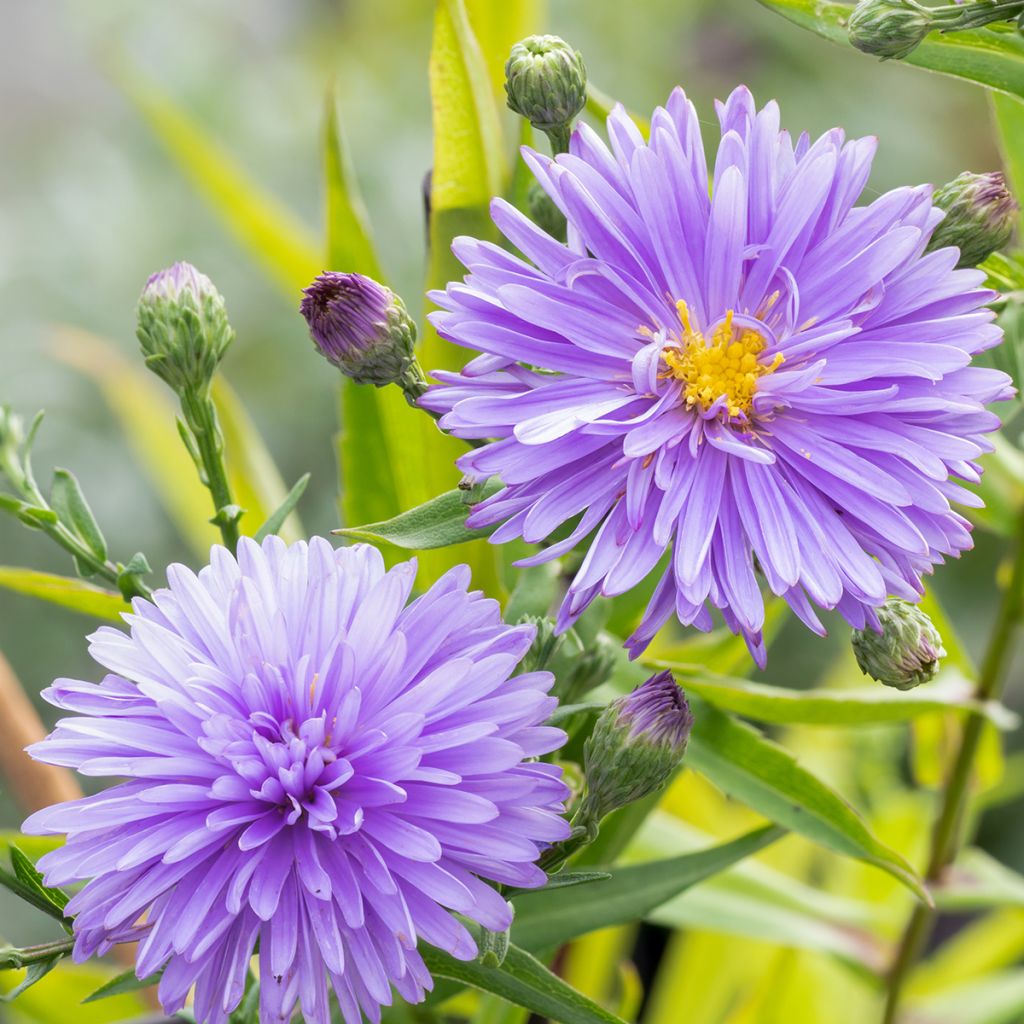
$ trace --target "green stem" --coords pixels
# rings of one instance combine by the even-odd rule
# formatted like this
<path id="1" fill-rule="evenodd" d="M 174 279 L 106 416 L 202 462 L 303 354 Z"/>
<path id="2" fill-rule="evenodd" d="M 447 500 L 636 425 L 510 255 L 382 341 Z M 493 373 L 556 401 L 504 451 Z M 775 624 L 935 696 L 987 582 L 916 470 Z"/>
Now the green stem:
<path id="1" fill-rule="evenodd" d="M 11 969 L 15 970 L 25 968 L 35 963 L 49 960 L 57 956 L 67 956 L 71 954 L 75 940 L 73 936 L 48 943 L 19 949 L 6 949 L 0 950 L 0 970 Z"/>
<path id="2" fill-rule="evenodd" d="M 569 152 L 569 147 L 572 131 L 572 123 L 568 123 L 548 129 L 543 129 L 549 140 L 553 156 Z"/>
<path id="3" fill-rule="evenodd" d="M 933 832 L 926 879 L 930 883 L 940 883 L 946 870 L 955 859 L 960 845 L 961 825 L 968 802 L 975 761 L 983 734 L 985 718 L 975 711 L 966 720 L 959 749 L 943 792 L 942 801 Z M 996 620 L 983 661 L 974 694 L 980 704 L 998 696 L 1012 649 L 1012 641 L 1024 607 L 1024 508 L 1016 526 L 1014 559 L 1009 583 L 1002 596 Z M 883 1024 L 895 1024 L 902 994 L 908 975 L 923 951 L 935 921 L 935 909 L 919 903 L 914 910 L 904 932 L 888 980 L 887 999 Z"/>
<path id="4" fill-rule="evenodd" d="M 238 521 L 243 513 L 233 502 L 223 457 L 223 439 L 214 403 L 208 393 L 198 394 L 182 393 L 181 406 L 185 421 L 195 445 L 195 451 L 202 481 L 211 494 L 215 513 L 211 521 L 219 527 L 224 545 L 234 554 L 240 535 Z"/>

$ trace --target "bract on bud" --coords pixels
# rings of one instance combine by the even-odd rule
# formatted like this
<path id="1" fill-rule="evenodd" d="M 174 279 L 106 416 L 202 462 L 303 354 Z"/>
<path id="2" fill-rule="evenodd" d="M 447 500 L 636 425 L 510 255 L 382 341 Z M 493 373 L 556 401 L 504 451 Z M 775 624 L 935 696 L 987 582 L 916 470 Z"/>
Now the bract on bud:
<path id="1" fill-rule="evenodd" d="M 863 672 L 885 685 L 902 690 L 909 690 L 932 679 L 940 668 L 940 659 L 946 654 L 941 637 L 929 618 L 920 608 L 903 600 L 891 599 L 877 610 L 881 632 L 870 629 L 854 630 L 851 641 L 858 664 Z"/>

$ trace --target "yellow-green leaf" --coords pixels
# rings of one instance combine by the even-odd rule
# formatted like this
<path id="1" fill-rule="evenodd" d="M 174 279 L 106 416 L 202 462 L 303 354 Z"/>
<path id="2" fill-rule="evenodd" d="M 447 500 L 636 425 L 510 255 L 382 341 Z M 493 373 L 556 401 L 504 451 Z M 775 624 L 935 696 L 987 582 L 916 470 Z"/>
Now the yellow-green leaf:
<path id="1" fill-rule="evenodd" d="M 205 199 L 227 228 L 289 296 L 294 297 L 322 268 L 322 248 L 313 233 L 281 202 L 260 186 L 208 131 L 127 58 L 122 55 L 111 63 L 111 72 L 116 83 L 137 108 L 151 130 L 198 193 Z"/>
<path id="2" fill-rule="evenodd" d="M 1024 97 L 1024 36 L 1007 25 L 1005 30 L 984 28 L 946 34 L 932 33 L 902 62 L 943 74 L 965 79 L 1012 96 Z M 849 46 L 846 22 L 853 9 L 852 5 L 821 0 L 758 0 L 766 7 L 779 13 L 796 24 L 834 42 Z"/>
<path id="3" fill-rule="evenodd" d="M 19 567 L 0 566 L 0 588 L 49 602 L 92 617 L 120 622 L 120 614 L 131 610 L 120 594 L 97 587 L 83 580 Z"/>

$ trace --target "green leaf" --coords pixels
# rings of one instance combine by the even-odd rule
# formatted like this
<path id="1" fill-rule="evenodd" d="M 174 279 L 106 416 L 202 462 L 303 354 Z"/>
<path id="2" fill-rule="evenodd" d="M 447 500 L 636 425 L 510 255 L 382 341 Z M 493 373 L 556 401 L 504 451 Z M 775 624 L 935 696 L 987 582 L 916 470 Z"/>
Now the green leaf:
<path id="1" fill-rule="evenodd" d="M 465 0 L 470 22 L 484 58 L 484 64 L 488 71 L 498 108 L 505 106 L 504 67 L 513 44 L 524 37 L 542 30 L 546 20 L 546 0 L 504 0 L 499 5 L 492 0 Z"/>
<path id="2" fill-rule="evenodd" d="M 82 1003 L 89 1003 L 148 988 L 158 984 L 163 974 L 161 970 L 140 980 L 136 975 L 134 970 L 127 970 L 104 984 L 83 999 Z"/>
<path id="3" fill-rule="evenodd" d="M 877 840 L 854 809 L 836 792 L 798 763 L 792 754 L 751 727 L 736 720 L 696 696 L 690 702 L 696 720 L 688 746 L 686 764 L 705 776 L 725 793 L 792 831 L 798 832 L 835 851 L 870 863 L 894 875 L 921 899 L 930 903 L 931 899 L 921 879 L 903 857 Z"/>
<path id="4" fill-rule="evenodd" d="M 363 274 L 383 282 L 384 276 L 374 247 L 368 214 L 358 187 L 354 167 L 339 124 L 334 92 L 332 87 L 327 93 L 325 101 L 323 139 L 323 161 L 328 262 L 332 269 Z"/>
<path id="5" fill-rule="evenodd" d="M 450 979 L 495 995 L 559 1024 L 626 1024 L 622 1020 L 572 988 L 528 953 L 514 945 L 510 946 L 501 967 L 486 967 L 476 961 L 460 961 L 435 948 L 421 945 L 420 950 L 427 968 L 434 977 Z"/>
<path id="6" fill-rule="evenodd" d="M 286 487 L 266 444 L 239 397 L 221 374 L 214 379 L 211 391 L 224 437 L 225 463 L 234 502 L 247 511 L 242 523 L 243 534 L 269 519 L 274 509 L 279 509 L 289 496 Z M 296 513 L 292 511 L 275 531 L 288 543 L 301 539 L 304 533 Z"/>
<path id="7" fill-rule="evenodd" d="M 111 64 L 111 72 L 116 83 L 137 108 L 153 133 L 185 176 L 251 256 L 255 258 L 291 300 L 322 268 L 322 249 L 312 232 L 296 218 L 295 214 L 253 180 L 208 131 L 121 53 Z"/>
<path id="8" fill-rule="evenodd" d="M 9 854 L 16 877 L 52 908 L 47 912 L 63 921 L 65 908 L 70 898 L 62 889 L 45 886 L 42 874 L 38 871 L 35 865 L 16 844 L 10 843 L 8 846 Z"/>
<path id="9" fill-rule="evenodd" d="M 631 922 L 648 914 L 683 891 L 769 845 L 784 834 L 783 829 L 767 825 L 737 839 L 705 850 L 668 859 L 624 868 L 603 868 L 611 877 L 585 886 L 526 894 L 516 898 L 516 914 L 512 929 L 512 938 L 517 944 L 534 951 L 556 947 L 591 931 Z"/>
<path id="10" fill-rule="evenodd" d="M 0 566 L 0 588 L 40 599 L 93 617 L 120 622 L 122 614 L 131 610 L 121 594 L 100 588 L 81 580 L 19 567 Z"/>
<path id="11" fill-rule="evenodd" d="M 466 492 L 455 488 L 387 521 L 340 529 L 332 532 L 354 539 L 376 543 L 388 543 L 403 549 L 429 550 L 462 543 L 487 536 L 492 529 L 473 530 L 466 527 L 465 520 L 472 508 L 465 503 Z M 494 480 L 486 485 L 481 500 L 497 492 L 503 486 Z"/>
<path id="12" fill-rule="evenodd" d="M 59 468 L 54 470 L 54 477 L 50 495 L 50 503 L 64 525 L 77 535 L 94 555 L 103 562 L 107 556 L 107 545 L 93 513 L 85 497 L 77 478 L 69 471 Z"/>
<path id="13" fill-rule="evenodd" d="M 1019 98 L 996 93 L 992 93 L 990 97 L 1002 151 L 1009 179 L 1019 203 L 1024 201 L 1024 102 Z"/>
<path id="14" fill-rule="evenodd" d="M 933 682 L 910 691 L 900 691 L 877 685 L 838 690 L 834 689 L 797 690 L 722 676 L 689 666 L 657 661 L 658 667 L 671 669 L 687 693 L 695 693 L 718 708 L 760 721 L 772 723 L 859 726 L 906 722 L 922 714 L 954 710 L 980 712 L 1002 727 L 1009 729 L 1018 725 L 1017 716 L 996 701 L 980 703 L 972 698 L 973 685 L 956 671 L 945 672 Z"/>
<path id="15" fill-rule="evenodd" d="M 943 74 L 965 79 L 1012 96 L 1024 97 L 1024 36 L 1008 26 L 1005 30 L 984 28 L 947 34 L 932 33 L 902 62 Z M 821 0 L 758 0 L 766 7 L 779 13 L 796 24 L 841 45 L 849 46 L 846 22 L 853 9 L 852 5 Z"/>
<path id="16" fill-rule="evenodd" d="M 603 871 L 562 871 L 550 877 L 546 885 L 539 889 L 516 889 L 506 890 L 506 894 L 510 899 L 520 895 L 544 893 L 559 889 L 588 884 L 593 882 L 606 880 L 612 877 L 610 873 Z"/>
<path id="17" fill-rule="evenodd" d="M 0 996 L 0 1002 L 11 1002 L 51 972 L 64 957 L 58 955 L 49 959 L 37 961 L 28 966 L 25 978 L 12 990 Z"/>
<path id="18" fill-rule="evenodd" d="M 299 479 L 279 506 L 267 519 L 254 536 L 255 541 L 261 542 L 266 536 L 278 533 L 284 522 L 300 500 L 308 484 L 311 474 L 306 473 Z"/>

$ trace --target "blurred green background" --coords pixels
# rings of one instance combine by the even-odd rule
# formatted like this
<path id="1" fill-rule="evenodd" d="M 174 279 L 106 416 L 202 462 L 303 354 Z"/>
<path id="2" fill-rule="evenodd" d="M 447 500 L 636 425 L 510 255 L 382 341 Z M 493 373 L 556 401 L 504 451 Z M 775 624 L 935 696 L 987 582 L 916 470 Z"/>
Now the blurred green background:
<path id="1" fill-rule="evenodd" d="M 324 532 L 337 525 L 334 451 L 336 376 L 311 348 L 296 305 L 272 286 L 186 183 L 114 82 L 109 69 L 127 56 L 197 118 L 251 173 L 320 234 L 321 212 L 319 138 L 325 87 L 331 80 L 386 269 L 412 308 L 418 308 L 425 257 L 421 187 L 432 157 L 426 69 L 433 8 L 426 0 L 181 0 L 165 5 L 124 0 L 6 4 L 0 52 L 0 398 L 27 416 L 43 406 L 49 413 L 34 454 L 40 475 L 54 463 L 76 471 L 119 558 L 143 549 L 154 566 L 193 558 L 159 504 L 94 384 L 54 356 L 55 330 L 70 324 L 108 338 L 125 355 L 134 359 L 134 303 L 149 272 L 185 258 L 210 275 L 225 296 L 238 337 L 223 370 L 244 398 L 289 483 L 309 469 L 314 476 L 300 509 L 308 531 Z M 551 0 L 545 25 L 583 50 L 593 83 L 645 114 L 681 82 L 698 105 L 712 141 L 718 136 L 712 101 L 745 81 L 759 100 L 778 99 L 788 128 L 816 133 L 841 124 L 849 135 L 877 134 L 880 144 L 869 193 L 923 181 L 941 183 L 962 170 L 986 171 L 999 166 L 984 93 L 968 85 L 858 56 L 800 31 L 751 0 Z M 0 648 L 32 693 L 60 675 L 96 677 L 85 651 L 82 617 L 0 591 Z M 990 584 L 1001 544 L 980 534 L 975 555 L 939 571 L 938 589 L 975 653 L 991 611 Z M 783 633 L 784 657 L 773 656 L 767 677 L 781 684 L 807 686 L 816 682 L 848 636 L 842 627 L 826 642 L 794 629 Z M 69 560 L 46 540 L 5 519 L 0 522 L 0 563 L 69 572 Z M 1020 816 L 1011 805 L 985 824 L 984 843 L 1003 861 L 1022 870 Z M 11 923 L 8 903 L 0 902 L 3 937 L 27 941 L 36 922 Z M 0 826 L 16 827 L 20 816 L 5 794 L 0 797 Z M 1009 703 L 1021 700 L 1011 682 Z"/>

